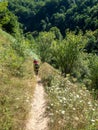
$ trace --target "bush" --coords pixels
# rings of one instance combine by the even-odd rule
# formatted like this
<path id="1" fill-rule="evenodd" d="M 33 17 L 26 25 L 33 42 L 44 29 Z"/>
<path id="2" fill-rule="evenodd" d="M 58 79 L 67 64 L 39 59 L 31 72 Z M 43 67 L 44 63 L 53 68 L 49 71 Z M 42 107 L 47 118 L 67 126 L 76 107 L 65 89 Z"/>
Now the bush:
<path id="1" fill-rule="evenodd" d="M 71 74 L 73 70 L 74 67 L 77 67 L 76 64 L 77 61 L 80 55 L 79 55 L 81 51 L 82 51 L 84 46 L 86 42 L 86 40 L 87 39 L 83 38 L 82 34 L 76 35 L 74 33 L 70 33 L 68 32 L 65 39 L 59 43 L 58 42 L 54 42 L 52 45 L 51 50 L 52 48 L 52 55 L 54 59 L 56 66 L 60 69 L 63 74 L 65 74 L 65 75 L 70 73 Z"/>
<path id="2" fill-rule="evenodd" d="M 91 73 L 90 78 L 92 82 L 91 84 L 91 88 L 95 89 L 96 90 L 97 89 L 98 91 L 98 56 L 95 55 L 94 57 L 92 54 L 90 61 L 90 67 L 89 65 Z"/>

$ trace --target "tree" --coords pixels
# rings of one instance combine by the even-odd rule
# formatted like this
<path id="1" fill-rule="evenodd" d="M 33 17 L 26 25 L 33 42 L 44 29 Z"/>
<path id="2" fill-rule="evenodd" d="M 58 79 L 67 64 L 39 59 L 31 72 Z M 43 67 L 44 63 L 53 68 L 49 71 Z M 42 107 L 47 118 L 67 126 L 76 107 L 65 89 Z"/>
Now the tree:
<path id="1" fill-rule="evenodd" d="M 53 43 L 52 46 L 52 56 L 54 56 L 55 62 L 64 75 L 69 74 L 67 73 L 72 73 L 73 67 L 75 67 L 78 57 L 79 59 L 79 54 L 83 49 L 84 46 L 86 42 L 86 40 L 87 39 L 83 38 L 82 34 L 79 34 L 78 36 L 70 32 L 71 33 L 67 33 L 66 38 L 58 44 L 57 42 Z"/>
<path id="2" fill-rule="evenodd" d="M 0 27 L 7 32 L 15 36 L 15 35 L 19 36 L 20 30 L 19 23 L 17 18 L 13 13 L 9 11 L 7 7 L 8 5 L 8 3 L 6 2 L 0 2 Z"/>
<path id="3" fill-rule="evenodd" d="M 37 51 L 39 53 L 40 57 L 43 62 L 50 62 L 51 60 L 51 48 L 50 50 L 51 46 L 51 45 L 55 38 L 55 36 L 53 32 L 41 32 L 36 40 L 37 45 L 36 43 Z"/>

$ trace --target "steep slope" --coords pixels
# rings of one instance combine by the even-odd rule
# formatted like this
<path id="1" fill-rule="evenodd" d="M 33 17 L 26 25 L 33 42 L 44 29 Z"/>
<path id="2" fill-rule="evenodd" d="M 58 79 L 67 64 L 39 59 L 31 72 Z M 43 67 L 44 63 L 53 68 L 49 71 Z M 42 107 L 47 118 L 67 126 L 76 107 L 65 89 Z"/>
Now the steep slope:
<path id="1" fill-rule="evenodd" d="M 16 41 L 14 38 L 0 29 L 0 130 L 23 130 L 23 129 L 25 122 L 27 113 L 28 114 L 30 107 L 30 100 L 33 94 L 33 91 L 35 86 L 35 82 L 33 66 L 32 61 L 30 58 L 24 60 L 24 57 L 17 53 L 19 52 L 13 48 L 13 45 L 15 45 Z"/>
<path id="2" fill-rule="evenodd" d="M 50 118 L 50 130 L 90 130 L 97 130 L 98 128 L 98 101 L 95 101 L 90 93 L 86 88 L 84 85 L 80 85 L 79 83 L 76 83 L 76 79 L 73 79 L 73 84 L 70 80 L 70 75 L 66 75 L 68 76 L 65 78 L 58 73 L 53 67 L 46 63 L 45 63 L 41 65 L 39 74 L 40 74 L 41 77 L 43 82 L 44 82 L 46 93 L 47 91 L 48 99 L 48 104 L 47 111 Z"/>

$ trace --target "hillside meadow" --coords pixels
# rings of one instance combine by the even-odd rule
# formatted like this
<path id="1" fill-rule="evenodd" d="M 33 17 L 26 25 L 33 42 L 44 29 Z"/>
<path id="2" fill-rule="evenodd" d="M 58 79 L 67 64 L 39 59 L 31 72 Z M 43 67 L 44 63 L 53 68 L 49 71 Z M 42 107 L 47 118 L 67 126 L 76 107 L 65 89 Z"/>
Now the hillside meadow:
<path id="1" fill-rule="evenodd" d="M 73 84 L 70 80 L 70 76 L 68 74 L 65 79 L 60 73 L 47 63 L 43 63 L 40 68 L 39 74 L 41 77 L 44 84 L 48 99 L 47 111 L 48 115 L 50 118 L 49 130 L 97 130 L 98 128 L 98 103 L 97 99 L 96 102 L 93 97 L 84 85 L 79 84 L 75 83 L 75 78 L 74 80 L 73 78 L 74 82 Z"/>

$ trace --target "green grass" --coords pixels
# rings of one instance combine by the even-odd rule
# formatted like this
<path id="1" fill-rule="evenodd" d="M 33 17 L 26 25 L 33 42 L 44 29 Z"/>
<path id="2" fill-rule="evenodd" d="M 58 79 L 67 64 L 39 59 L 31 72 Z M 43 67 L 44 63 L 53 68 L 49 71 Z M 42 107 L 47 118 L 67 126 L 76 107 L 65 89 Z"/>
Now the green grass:
<path id="1" fill-rule="evenodd" d="M 34 87 L 35 87 L 35 83 L 34 79 L 20 79 L 11 77 L 10 76 L 9 83 L 4 84 L 0 85 L 0 129 L 5 130 L 10 130 L 8 129 L 15 130 L 23 130 L 23 127 L 25 123 L 25 121 L 27 117 L 30 107 L 30 100 L 33 95 Z"/>
<path id="2" fill-rule="evenodd" d="M 31 98 L 32 98 L 36 82 L 34 75 L 34 68 L 33 66 L 32 59 L 28 58 L 28 59 L 23 57 L 19 57 L 18 53 L 13 49 L 11 45 L 14 44 L 15 39 L 13 37 L 6 33 L 1 30 L 0 31 L 0 130 L 24 130 L 25 125 L 28 113 L 30 109 Z"/>

